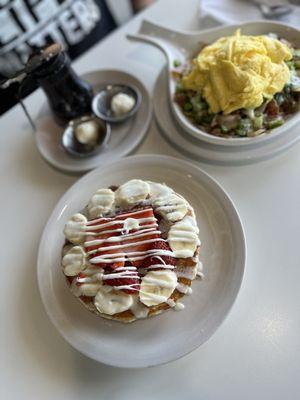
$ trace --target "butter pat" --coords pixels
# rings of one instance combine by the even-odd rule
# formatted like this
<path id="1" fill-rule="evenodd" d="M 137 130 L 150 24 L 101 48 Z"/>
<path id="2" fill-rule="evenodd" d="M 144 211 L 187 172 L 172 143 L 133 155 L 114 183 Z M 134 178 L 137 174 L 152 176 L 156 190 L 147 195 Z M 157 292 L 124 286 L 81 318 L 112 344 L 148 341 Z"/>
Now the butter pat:
<path id="1" fill-rule="evenodd" d="M 75 131 L 74 133 L 77 140 L 82 144 L 92 144 L 96 142 L 97 142 L 98 136 L 98 126 L 96 122 L 94 121 L 88 121 L 80 123 L 77 127 L 76 125 Z"/>
<path id="2" fill-rule="evenodd" d="M 133 108 L 135 104 L 135 99 L 131 96 L 128 95 L 124 93 L 119 93 L 112 97 L 111 104 L 111 109 L 116 116 L 121 116 L 130 112 Z"/>

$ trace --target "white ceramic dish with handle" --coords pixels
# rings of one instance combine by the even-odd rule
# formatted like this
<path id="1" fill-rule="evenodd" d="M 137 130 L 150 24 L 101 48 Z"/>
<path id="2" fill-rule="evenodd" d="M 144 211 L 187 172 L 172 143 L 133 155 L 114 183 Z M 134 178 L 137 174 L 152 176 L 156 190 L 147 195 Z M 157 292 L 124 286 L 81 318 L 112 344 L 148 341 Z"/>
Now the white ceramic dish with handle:
<path id="1" fill-rule="evenodd" d="M 195 165 L 176 158 L 154 155 L 141 155 L 125 158 L 97 169 L 85 175 L 67 191 L 58 203 L 48 221 L 40 242 L 38 258 L 38 281 L 40 293 L 48 316 L 61 334 L 72 346 L 89 357 L 106 364 L 121 367 L 139 368 L 161 364 L 177 359 L 192 351 L 209 339 L 225 318 L 233 304 L 241 285 L 246 257 L 245 237 L 240 219 L 232 201 L 218 183 Z M 117 185 L 133 178 L 138 178 L 160 182 L 164 182 L 186 198 L 193 206 L 197 217 L 202 243 L 200 259 L 203 263 L 204 280 L 196 280 L 193 285 L 193 294 L 184 299 L 185 310 L 178 312 L 172 310 L 155 317 L 137 321 L 131 324 L 124 324 L 103 319 L 89 312 L 70 292 L 61 269 L 61 250 L 64 242 L 63 227 L 70 216 L 85 206 L 93 193 L 100 187 L 107 187 L 113 184 Z"/>
<path id="2" fill-rule="evenodd" d="M 293 43 L 296 47 L 300 48 L 300 31 L 287 25 L 275 22 L 263 21 L 257 21 L 235 25 L 220 26 L 212 29 L 195 32 L 174 31 L 148 21 L 143 21 L 138 32 L 127 36 L 129 39 L 141 41 L 155 46 L 161 50 L 167 59 L 168 70 L 169 74 L 168 85 L 168 92 L 170 105 L 175 119 L 187 133 L 195 138 L 215 145 L 226 146 L 245 146 L 254 144 L 258 146 L 268 141 L 271 141 L 291 128 L 300 120 L 300 112 L 298 112 L 288 118 L 283 125 L 257 137 L 247 138 L 225 138 L 214 136 L 200 129 L 190 122 L 183 113 L 180 108 L 173 100 L 176 87 L 176 82 L 172 77 L 171 73 L 174 68 L 174 61 L 178 61 L 183 62 L 194 57 L 204 45 L 209 44 L 222 37 L 232 35 L 239 27 L 245 35 L 261 35 L 271 33 L 275 33 Z"/>
<path id="3" fill-rule="evenodd" d="M 171 146 L 172 146 L 181 154 L 189 159 L 219 165 L 236 166 L 260 162 L 275 156 L 295 145 L 300 139 L 299 130 L 297 124 L 283 134 L 277 136 L 271 141 L 265 141 L 258 146 L 255 146 L 255 141 L 252 146 L 219 146 L 196 139 L 190 135 L 184 133 L 181 127 L 174 118 L 169 103 L 165 100 L 168 96 L 168 91 L 166 83 L 168 73 L 166 69 L 163 69 L 156 82 L 153 94 L 153 101 L 155 118 L 161 133 Z"/>

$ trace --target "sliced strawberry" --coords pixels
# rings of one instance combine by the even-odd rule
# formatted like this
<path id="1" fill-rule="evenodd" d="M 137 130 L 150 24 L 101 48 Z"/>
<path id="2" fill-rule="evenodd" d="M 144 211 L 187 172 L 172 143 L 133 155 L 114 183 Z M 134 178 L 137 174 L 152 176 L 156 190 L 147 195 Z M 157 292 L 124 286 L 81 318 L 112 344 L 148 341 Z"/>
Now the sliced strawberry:
<path id="1" fill-rule="evenodd" d="M 118 287 L 116 286 L 121 286 L 128 285 L 132 286 L 132 290 L 131 288 L 125 289 L 120 289 L 124 292 L 128 294 L 137 294 L 140 287 L 139 285 L 139 281 L 138 276 L 134 277 L 134 276 L 131 278 L 115 278 L 103 280 L 105 285 L 113 286 Z"/>
<path id="2" fill-rule="evenodd" d="M 142 265 L 143 268 L 151 268 L 151 265 L 155 265 L 162 264 L 160 259 L 162 259 L 166 265 L 176 265 L 176 259 L 173 257 L 164 255 L 160 255 L 158 259 L 156 256 L 147 257 L 144 261 Z M 167 242 L 163 241 L 165 240 L 161 240 L 156 242 L 152 243 L 152 249 L 163 250 L 171 251 L 171 249 Z"/>
<path id="3" fill-rule="evenodd" d="M 110 264 L 110 268 L 113 270 L 115 270 L 115 269 L 124 267 L 125 263 L 126 262 L 116 262 L 112 264 Z"/>
<path id="4" fill-rule="evenodd" d="M 79 286 L 83 284 L 77 280 L 87 277 L 85 276 L 87 275 L 81 272 L 77 275 L 76 284 L 76 286 Z"/>

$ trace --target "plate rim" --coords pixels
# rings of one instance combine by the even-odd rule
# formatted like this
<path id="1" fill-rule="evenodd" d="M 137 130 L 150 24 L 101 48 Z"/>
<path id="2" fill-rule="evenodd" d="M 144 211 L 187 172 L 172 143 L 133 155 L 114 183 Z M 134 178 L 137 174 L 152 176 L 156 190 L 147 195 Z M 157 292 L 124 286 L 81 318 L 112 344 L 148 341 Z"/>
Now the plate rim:
<path id="1" fill-rule="evenodd" d="M 240 264 L 238 274 L 238 280 L 236 284 L 233 288 L 233 295 L 227 305 L 224 313 L 205 339 L 199 343 L 199 341 L 190 345 L 188 349 L 181 353 L 160 362 L 127 364 L 101 359 L 91 352 L 83 348 L 80 344 L 76 344 L 72 337 L 69 337 L 67 332 L 62 329 L 60 324 L 48 307 L 46 296 L 43 291 L 43 271 L 41 266 L 45 243 L 47 241 L 48 231 L 54 217 L 63 212 L 65 200 L 71 190 L 73 190 L 80 186 L 84 180 L 88 179 L 92 175 L 97 176 L 101 167 L 95 169 L 81 177 L 72 185 L 67 189 L 57 202 L 49 216 L 42 233 L 38 248 L 37 261 L 37 280 L 40 297 L 47 316 L 58 332 L 69 345 L 86 356 L 96 361 L 113 367 L 124 368 L 142 368 L 163 365 L 181 358 L 189 354 L 208 341 L 223 323 L 229 314 L 238 297 L 244 277 L 247 260 L 247 245 L 245 232 L 241 218 L 233 201 L 226 191 L 217 180 L 204 171 L 199 166 L 185 160 L 170 156 L 153 154 L 142 154 L 125 157 L 107 165 L 120 164 L 120 168 L 124 162 L 141 161 L 146 158 L 150 161 L 156 160 L 156 165 L 159 161 L 172 162 L 197 170 L 197 173 L 203 176 L 205 181 L 211 184 L 214 190 L 222 194 L 222 204 L 226 206 L 225 211 L 229 211 L 234 216 L 234 220 L 230 216 L 231 226 L 234 227 L 234 231 L 239 231 L 240 247 Z"/>

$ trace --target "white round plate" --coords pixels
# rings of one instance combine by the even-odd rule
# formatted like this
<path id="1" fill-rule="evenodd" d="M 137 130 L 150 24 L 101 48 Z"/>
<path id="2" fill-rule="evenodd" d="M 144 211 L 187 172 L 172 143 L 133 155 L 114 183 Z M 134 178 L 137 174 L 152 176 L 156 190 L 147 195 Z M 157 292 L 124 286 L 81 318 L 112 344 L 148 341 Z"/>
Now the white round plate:
<path id="1" fill-rule="evenodd" d="M 83 177 L 68 190 L 58 203 L 48 221 L 40 243 L 38 258 L 38 281 L 41 297 L 49 317 L 63 337 L 75 348 L 87 356 L 100 362 L 114 366 L 139 368 L 161 364 L 180 358 L 195 349 L 207 340 L 219 326 L 231 308 L 239 290 L 243 276 L 246 254 L 245 239 L 240 219 L 232 201 L 220 186 L 204 172 L 193 164 L 171 157 L 151 155 L 141 155 L 128 157 L 93 171 Z M 122 183 L 133 178 L 138 178 L 160 182 L 164 182 L 186 198 L 194 207 L 199 225 L 202 244 L 200 260 L 203 262 L 205 279 L 193 281 L 193 295 L 184 298 L 185 309 L 179 312 L 172 310 L 155 317 L 137 321 L 128 325 L 103 319 L 91 313 L 72 295 L 67 286 L 61 268 L 61 249 L 64 242 L 63 229 L 65 223 L 71 215 L 84 207 L 93 193 L 99 188 Z"/>
<path id="2" fill-rule="evenodd" d="M 119 159 L 133 152 L 141 142 L 146 134 L 152 118 L 152 105 L 150 96 L 147 90 L 142 83 L 133 76 L 125 72 L 117 70 L 97 70 L 81 76 L 93 85 L 95 94 L 97 92 L 97 88 L 105 84 L 114 83 L 126 84 L 135 86 L 140 90 L 142 98 L 141 104 L 136 115 L 127 121 L 121 124 L 111 124 L 112 131 L 111 136 L 107 145 L 100 153 L 92 157 L 84 159 L 79 159 L 70 157 L 61 146 L 60 142 L 63 128 L 58 126 L 54 121 L 51 115 L 47 102 L 44 103 L 40 111 L 37 123 L 36 144 L 43 158 L 50 164 L 61 171 L 69 173 L 84 173 L 97 167 Z"/>
<path id="3" fill-rule="evenodd" d="M 280 135 L 276 135 L 272 141 L 254 142 L 245 146 L 220 146 L 204 142 L 194 138 L 183 130 L 174 118 L 173 114 L 168 101 L 167 70 L 163 69 L 158 78 L 155 85 L 153 103 L 156 120 L 161 131 L 166 140 L 178 151 L 187 157 L 191 157 L 196 160 L 214 164 L 227 165 L 235 165 L 248 164 L 264 160 L 279 154 L 293 145 L 300 139 L 299 129 L 296 125 L 286 132 Z"/>

